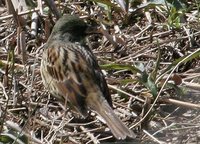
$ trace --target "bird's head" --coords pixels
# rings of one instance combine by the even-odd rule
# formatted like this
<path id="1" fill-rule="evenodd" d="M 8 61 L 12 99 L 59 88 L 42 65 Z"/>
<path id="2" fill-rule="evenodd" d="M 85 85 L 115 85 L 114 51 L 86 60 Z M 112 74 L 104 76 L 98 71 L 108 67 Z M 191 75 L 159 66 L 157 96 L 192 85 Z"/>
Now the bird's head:
<path id="1" fill-rule="evenodd" d="M 76 16 L 68 15 L 64 15 L 57 21 L 53 29 L 51 34 L 51 38 L 58 39 L 62 39 L 64 40 L 73 42 L 78 41 L 82 41 L 87 34 L 88 29 L 88 25 L 82 20 Z"/>

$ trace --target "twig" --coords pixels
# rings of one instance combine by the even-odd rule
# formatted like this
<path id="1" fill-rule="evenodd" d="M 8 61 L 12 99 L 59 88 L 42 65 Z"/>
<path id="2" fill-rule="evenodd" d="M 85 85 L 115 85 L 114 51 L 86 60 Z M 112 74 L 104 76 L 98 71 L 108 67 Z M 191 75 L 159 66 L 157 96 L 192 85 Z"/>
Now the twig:
<path id="1" fill-rule="evenodd" d="M 84 131 L 82 132 L 84 132 L 88 135 L 93 142 L 95 144 L 99 144 L 100 143 L 96 137 L 90 132 L 85 128 L 82 126 L 79 127 Z"/>
<path id="2" fill-rule="evenodd" d="M 40 11 L 38 10 L 40 9 L 37 8 L 33 9 L 19 13 L 18 12 L 18 16 L 22 16 L 30 13 Z M 11 18 L 14 16 L 11 14 L 9 15 L 0 17 L 0 21 L 6 20 Z"/>
<path id="3" fill-rule="evenodd" d="M 172 104 L 180 106 L 189 108 L 198 109 L 200 108 L 200 104 L 196 104 L 188 102 L 186 102 L 182 101 L 169 98 L 163 98 L 158 100 L 163 102 Z"/>
<path id="4" fill-rule="evenodd" d="M 148 135 L 151 139 L 160 144 L 164 144 L 165 142 L 160 141 L 152 135 L 145 130 L 143 130 L 144 133 Z"/>
<path id="5" fill-rule="evenodd" d="M 150 108 L 141 120 L 135 124 L 130 127 L 130 129 L 131 129 L 136 126 L 144 120 L 148 115 L 156 103 L 158 99 L 161 94 L 161 93 L 163 90 L 168 81 L 173 73 L 181 63 L 182 63 L 187 59 L 192 56 L 192 55 L 200 50 L 200 49 L 197 49 L 197 50 L 187 56 L 178 63 L 172 70 L 166 79 L 157 95 L 153 103 Z"/>
<path id="6" fill-rule="evenodd" d="M 138 52 L 134 53 L 122 58 L 115 61 L 115 62 L 119 62 L 128 58 L 130 58 L 134 56 L 135 56 L 143 51 L 148 49 L 156 45 L 162 45 L 168 43 L 173 42 L 177 41 L 176 42 L 186 39 L 188 39 L 188 37 L 195 36 L 196 36 L 200 35 L 200 31 L 197 32 L 192 34 L 193 35 L 184 36 L 180 38 L 171 39 L 162 41 L 158 43 L 157 41 L 153 43 L 149 44 L 148 45 L 144 47 L 145 46 L 137 47 L 137 49 L 142 49 Z M 158 48 L 154 48 L 154 50 L 156 49 Z"/>
<path id="7" fill-rule="evenodd" d="M 122 90 L 117 88 L 118 87 L 116 87 L 112 85 L 109 85 L 108 83 L 108 87 L 115 90 L 120 92 L 131 97 L 136 99 L 142 102 L 146 102 L 144 100 L 137 97 L 133 95 Z"/>
<path id="8" fill-rule="evenodd" d="M 196 90 L 200 90 L 200 84 L 199 83 L 189 82 L 184 82 L 183 80 L 183 85 L 187 87 L 188 88 L 190 88 Z M 196 77 L 199 77 L 199 75 L 196 75 Z M 194 76 L 194 78 L 195 78 L 195 77 Z"/>
<path id="9" fill-rule="evenodd" d="M 23 131 L 17 124 L 12 122 L 13 121 L 6 121 L 6 125 L 10 127 L 23 134 L 28 137 L 36 143 L 41 144 L 43 143 L 38 139 L 33 136 L 30 135 L 30 133 L 26 132 Z"/>
<path id="10" fill-rule="evenodd" d="M 54 15 L 55 15 L 56 19 L 58 19 L 62 16 L 61 15 L 56 6 L 54 1 L 52 0 L 44 0 L 46 4 L 47 6 L 48 4 L 48 6 Z"/>
<path id="11" fill-rule="evenodd" d="M 6 100 L 8 100 L 8 96 L 6 92 L 5 88 L 1 82 L 0 81 L 0 86 L 3 90 L 3 92 L 5 96 Z"/>

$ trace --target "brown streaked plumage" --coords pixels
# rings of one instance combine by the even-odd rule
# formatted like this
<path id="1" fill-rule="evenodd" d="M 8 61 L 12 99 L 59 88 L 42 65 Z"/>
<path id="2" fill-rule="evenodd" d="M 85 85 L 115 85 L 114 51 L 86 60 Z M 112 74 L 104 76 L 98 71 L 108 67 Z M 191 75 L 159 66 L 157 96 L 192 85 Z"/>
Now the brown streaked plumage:
<path id="1" fill-rule="evenodd" d="M 117 117 L 112 108 L 112 102 L 107 85 L 105 79 L 97 62 L 92 52 L 84 43 L 84 39 L 86 35 L 86 31 L 88 27 L 85 23 L 76 16 L 66 15 L 59 19 L 54 27 L 52 32 L 46 44 L 43 54 L 41 64 L 41 73 L 43 82 L 45 86 L 59 101 L 63 103 L 67 102 L 83 115 L 86 116 L 89 109 L 93 110 L 103 117 L 114 136 L 118 139 L 124 139 L 127 137 L 135 138 L 135 134 L 124 125 L 121 120 Z"/>

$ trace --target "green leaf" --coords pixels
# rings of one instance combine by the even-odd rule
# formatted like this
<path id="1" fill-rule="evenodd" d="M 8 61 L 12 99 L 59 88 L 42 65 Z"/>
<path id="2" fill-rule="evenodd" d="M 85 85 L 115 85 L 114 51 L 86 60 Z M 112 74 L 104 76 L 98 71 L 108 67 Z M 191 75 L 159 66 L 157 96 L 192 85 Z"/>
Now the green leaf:
<path id="1" fill-rule="evenodd" d="M 115 70 L 129 70 L 133 73 L 137 73 L 137 72 L 141 73 L 141 71 L 137 68 L 134 66 L 129 65 L 117 64 L 107 64 L 99 66 L 103 69 L 110 70 L 114 69 Z"/>
<path id="2" fill-rule="evenodd" d="M 25 0 L 25 4 L 26 3 L 28 7 L 33 8 L 37 7 L 37 4 L 32 0 Z"/>
<path id="3" fill-rule="evenodd" d="M 120 84 L 125 85 L 128 83 L 132 83 L 138 81 L 134 79 L 124 79 L 120 81 Z"/>
<path id="4" fill-rule="evenodd" d="M 20 143 L 18 144 L 28 144 L 28 137 L 23 134 L 20 134 L 13 129 L 11 129 L 5 132 L 0 135 L 0 143 L 3 142 L 1 143 L 6 143 L 10 144 L 11 143 L 16 144 Z"/>
<path id="5" fill-rule="evenodd" d="M 147 81 L 148 78 L 148 75 L 146 71 L 143 71 L 141 74 L 140 79 L 143 84 L 147 83 L 148 79 Z"/>
<path id="6" fill-rule="evenodd" d="M 184 95 L 184 93 L 182 89 L 180 88 L 175 84 L 171 83 L 167 83 L 166 86 L 167 87 L 173 88 L 175 91 L 177 95 L 182 96 Z"/>
<path id="7" fill-rule="evenodd" d="M 43 10 L 44 14 L 48 15 L 50 11 L 49 7 L 44 7 Z"/>
<path id="8" fill-rule="evenodd" d="M 151 92 L 154 98 L 157 96 L 157 91 L 158 93 L 157 87 L 155 83 L 156 82 L 152 80 L 151 77 L 148 77 L 147 86 Z"/>
<path id="9" fill-rule="evenodd" d="M 0 135 L 0 142 L 5 143 L 12 143 L 13 141 L 14 140 L 7 135 Z"/>
<path id="10" fill-rule="evenodd" d="M 136 66 L 136 68 L 140 70 L 141 72 L 145 72 L 145 68 L 143 63 L 137 63 Z"/>
<path id="11" fill-rule="evenodd" d="M 144 86 L 150 90 L 152 95 L 153 95 L 154 99 L 157 95 L 157 91 L 158 93 L 157 87 L 155 83 L 156 82 L 152 80 L 150 76 L 147 76 L 149 75 L 145 72 L 143 72 L 140 78 L 139 79 L 139 80 Z"/>
<path id="12" fill-rule="evenodd" d="M 187 2 L 184 0 L 165 0 L 178 10 L 181 9 L 185 9 L 186 7 L 185 3 Z"/>
<path id="13" fill-rule="evenodd" d="M 152 95 L 154 96 L 152 97 L 156 97 L 157 95 L 158 90 L 154 80 L 152 79 L 150 75 L 148 75 L 148 73 L 144 70 L 141 74 L 141 76 L 139 76 L 138 81 L 143 84 L 146 88 L 150 90 Z"/>
<path id="14" fill-rule="evenodd" d="M 157 76 L 158 69 L 160 65 L 161 56 L 160 49 L 159 47 L 158 52 L 158 57 L 156 61 L 155 67 L 151 74 L 150 74 L 152 79 L 154 80 L 152 81 L 155 81 Z"/>
<path id="15" fill-rule="evenodd" d="M 108 6 L 113 8 L 115 11 L 119 11 L 120 13 L 121 10 L 117 5 L 111 2 L 111 0 L 89 0 L 97 3 L 99 4 L 99 5 L 104 7 L 105 9 L 105 4 L 108 8 Z M 103 5 L 102 6 L 102 4 L 103 4 Z"/>
<path id="16" fill-rule="evenodd" d="M 161 75 L 165 73 L 174 67 L 181 61 L 184 59 L 185 59 L 182 63 L 187 63 L 187 62 L 196 58 L 199 58 L 200 54 L 200 50 L 197 51 L 191 55 L 191 56 L 186 59 L 185 58 L 188 56 L 185 56 L 175 60 L 176 61 L 171 62 L 173 63 L 171 64 L 163 71 Z"/>

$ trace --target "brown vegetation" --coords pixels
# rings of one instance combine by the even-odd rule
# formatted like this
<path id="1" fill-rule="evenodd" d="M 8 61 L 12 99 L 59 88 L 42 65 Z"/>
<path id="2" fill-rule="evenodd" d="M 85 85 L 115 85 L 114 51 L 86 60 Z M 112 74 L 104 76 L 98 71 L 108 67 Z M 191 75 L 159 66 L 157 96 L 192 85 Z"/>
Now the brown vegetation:
<path id="1" fill-rule="evenodd" d="M 130 3 L 118 0 L 114 3 L 109 0 L 95 0 L 85 1 L 77 0 L 64 2 L 64 0 L 55 1 L 49 0 L 39 1 L 29 0 L 30 3 L 16 3 L 18 0 L 0 0 L 0 117 L 0 142 L 35 143 L 84 143 L 117 142 L 100 117 L 91 111 L 90 117 L 84 118 L 58 103 L 44 88 L 41 79 L 39 70 L 42 51 L 48 37 L 55 22 L 61 15 L 66 13 L 75 14 L 79 16 L 92 26 L 99 26 L 100 33 L 88 37 L 88 43 L 97 57 L 108 82 L 112 97 L 116 114 L 137 134 L 137 138 L 133 140 L 126 140 L 127 143 L 155 142 L 156 143 L 198 143 L 200 138 L 200 96 L 199 92 L 200 86 L 199 82 L 200 26 L 200 11 L 199 13 L 200 2 L 196 0 L 184 2 L 183 0 L 177 1 L 155 1 L 151 2 L 143 1 L 130 1 Z"/>

